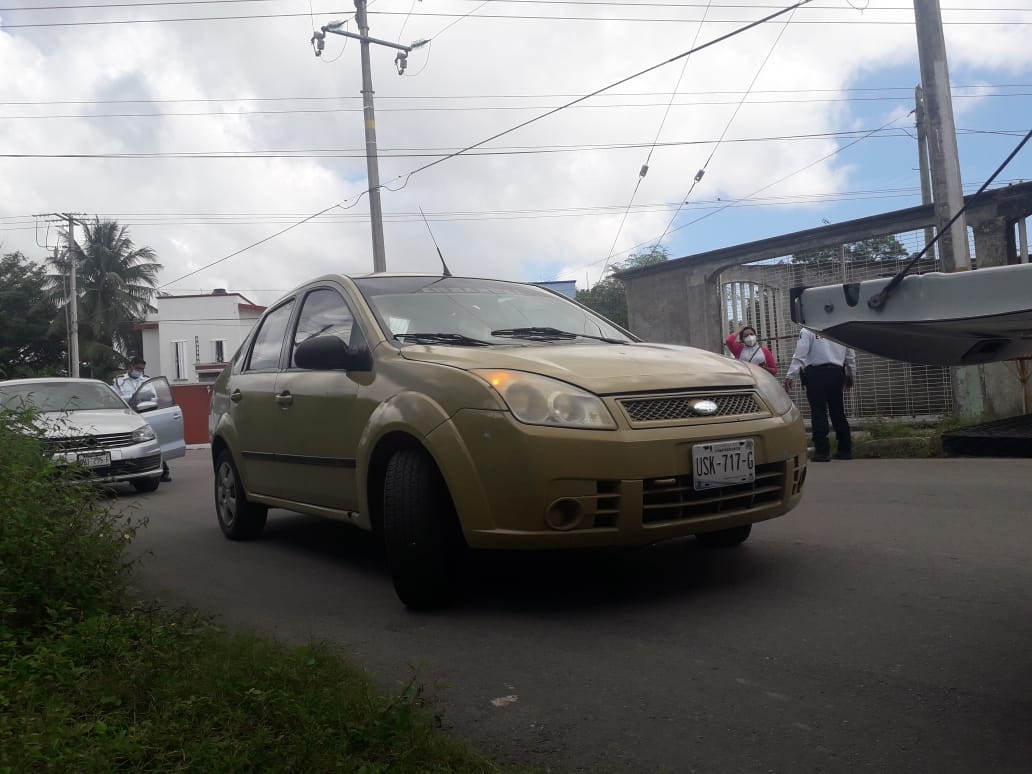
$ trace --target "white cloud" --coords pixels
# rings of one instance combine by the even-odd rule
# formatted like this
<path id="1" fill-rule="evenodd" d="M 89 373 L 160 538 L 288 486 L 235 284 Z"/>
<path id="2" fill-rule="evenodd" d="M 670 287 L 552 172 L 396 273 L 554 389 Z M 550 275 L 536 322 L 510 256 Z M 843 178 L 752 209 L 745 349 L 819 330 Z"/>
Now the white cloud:
<path id="1" fill-rule="evenodd" d="M 275 19 L 0 30 L 0 101 L 195 100 L 178 102 L 0 106 L 0 149 L 7 153 L 175 153 L 310 149 L 351 150 L 351 158 L 186 159 L 0 159 L 0 217 L 69 211 L 115 216 L 129 225 L 135 240 L 158 250 L 166 283 L 336 203 L 353 204 L 366 185 L 357 42 L 330 36 L 324 57 L 316 59 L 308 42 L 313 22 L 307 16 Z M 459 157 L 405 179 L 404 174 L 433 160 L 433 156 L 398 158 L 398 153 L 462 148 L 532 117 L 577 96 L 683 52 L 696 34 L 696 24 L 548 20 L 464 19 L 411 58 L 407 77 L 398 78 L 390 49 L 372 49 L 381 179 L 399 191 L 382 191 L 389 269 L 436 271 L 436 253 L 417 210 L 425 210 L 453 272 L 526 279 L 597 276 L 610 250 L 649 147 Z M 873 127 L 861 104 L 838 100 L 858 81 L 910 68 L 907 87 L 918 79 L 913 26 L 867 23 L 880 20 L 912 20 L 912 15 L 871 5 L 867 12 L 805 8 L 798 11 L 756 81 L 757 94 L 739 111 L 689 204 L 746 196 L 783 177 L 765 196 L 792 196 L 884 185 L 899 176 L 872 163 L 882 146 L 869 144 L 791 175 L 842 144 L 828 137 L 760 143 L 730 140 L 829 133 Z M 617 253 L 659 236 L 708 157 L 781 28 L 775 21 L 692 56 L 659 141 L 684 144 L 657 147 L 616 244 Z M 171 291 L 220 288 L 251 290 L 262 302 L 320 272 L 364 272 L 372 265 L 365 196 L 352 209 L 336 211 L 167 288 Z M 482 151 L 652 142 L 683 63 L 676 62 L 588 102 L 491 142 Z M 1023 25 L 946 27 L 952 61 L 997 79 L 1027 70 L 1030 56 Z M 272 3 L 216 11 L 201 5 L 182 13 L 173 7 L 7 14 L 6 25 L 49 19 L 76 20 L 296 12 L 296 4 Z M 490 4 L 482 14 L 701 17 L 701 8 Z M 732 244 L 754 217 L 742 208 L 676 233 L 702 243 Z M 710 40 L 770 10 L 715 1 L 698 41 Z M 411 0 L 378 0 L 371 15 L 372 35 L 395 40 Z M 435 35 L 451 18 L 413 15 L 405 24 L 404 42 Z M 7 230 L 0 219 L 2 247 L 40 256 L 33 231 Z M 164 112 L 149 118 L 14 118 L 21 116 Z M 899 103 L 882 105 L 884 121 L 905 125 L 909 98 L 901 92 Z M 473 3 L 454 0 L 416 7 L 426 13 L 470 12 Z M 794 217 L 816 220 L 804 205 L 785 206 L 778 230 L 791 230 Z M 332 100 L 221 102 L 242 97 L 336 97 Z M 333 107 L 350 111 L 248 115 L 253 110 L 322 109 Z M 205 215 L 233 213 L 238 220 L 194 225 Z M 982 110 L 981 100 L 966 100 L 965 116 Z M 806 23 L 823 18 L 850 22 L 825 25 Z M 213 111 L 224 115 L 167 115 Z"/>

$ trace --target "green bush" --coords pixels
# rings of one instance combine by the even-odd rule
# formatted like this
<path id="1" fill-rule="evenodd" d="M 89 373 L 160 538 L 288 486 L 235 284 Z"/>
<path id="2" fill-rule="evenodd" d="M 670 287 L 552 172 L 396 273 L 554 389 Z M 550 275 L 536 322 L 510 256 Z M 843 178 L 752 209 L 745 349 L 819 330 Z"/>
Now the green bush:
<path id="1" fill-rule="evenodd" d="M 28 772 L 104 773 L 123 771 L 172 772 L 352 772 L 356 774 L 498 774 L 500 768 L 439 731 L 439 718 L 414 680 L 392 696 L 381 696 L 364 673 L 345 662 L 329 647 L 292 648 L 264 638 L 223 632 L 198 613 L 129 605 L 127 547 L 135 532 L 128 519 L 114 515 L 95 490 L 49 462 L 32 436 L 33 415 L 0 412 L 0 774 Z"/>
<path id="2" fill-rule="evenodd" d="M 57 467 L 43 455 L 40 443 L 34 437 L 36 416 L 29 412 L 14 412 L 0 409 L 0 634 L 5 638 L 30 636 L 49 626 L 81 620 L 92 613 L 112 610 L 123 601 L 131 567 L 125 550 L 135 527 L 127 517 L 114 515 L 93 486 L 74 482 L 74 471 Z"/>

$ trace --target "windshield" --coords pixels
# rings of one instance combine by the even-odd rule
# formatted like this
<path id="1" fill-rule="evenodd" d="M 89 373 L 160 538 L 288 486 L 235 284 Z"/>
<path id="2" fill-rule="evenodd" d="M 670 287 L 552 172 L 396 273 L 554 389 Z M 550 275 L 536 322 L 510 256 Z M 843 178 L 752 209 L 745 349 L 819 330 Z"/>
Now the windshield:
<path id="1" fill-rule="evenodd" d="M 588 341 L 600 338 L 624 342 L 636 340 L 626 332 L 564 297 L 534 285 L 482 279 L 411 277 L 369 277 L 356 280 L 357 285 L 378 316 L 385 332 L 409 342 L 428 343 L 427 334 L 448 334 L 493 344 L 511 344 L 517 341 Z M 542 328 L 574 336 L 541 335 Z M 455 339 L 436 343 L 462 343 Z"/>
<path id="2" fill-rule="evenodd" d="M 106 409 L 125 409 L 127 405 L 106 385 L 99 382 L 81 381 L 57 381 L 53 382 L 31 382 L 16 384 L 0 384 L 0 405 L 7 409 L 16 410 L 31 408 L 44 412 L 72 411 Z"/>

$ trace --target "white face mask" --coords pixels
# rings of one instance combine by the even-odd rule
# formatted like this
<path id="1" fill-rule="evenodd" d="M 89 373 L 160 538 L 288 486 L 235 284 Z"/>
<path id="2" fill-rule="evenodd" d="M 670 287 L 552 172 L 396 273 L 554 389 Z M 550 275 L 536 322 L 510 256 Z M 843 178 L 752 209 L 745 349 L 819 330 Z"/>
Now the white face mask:
<path id="1" fill-rule="evenodd" d="M 751 347 L 757 345 L 757 337 L 754 335 L 748 335 L 744 337 L 744 342 L 746 345 Z"/>

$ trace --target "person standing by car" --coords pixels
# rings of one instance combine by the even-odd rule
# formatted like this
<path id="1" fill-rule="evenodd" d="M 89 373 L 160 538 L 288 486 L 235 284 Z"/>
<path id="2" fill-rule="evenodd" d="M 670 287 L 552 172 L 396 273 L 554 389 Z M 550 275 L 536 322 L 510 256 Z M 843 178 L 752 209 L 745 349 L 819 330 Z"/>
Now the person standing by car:
<path id="1" fill-rule="evenodd" d="M 725 341 L 725 345 L 734 357 L 740 361 L 750 363 L 765 369 L 772 375 L 777 375 L 777 366 L 772 353 L 768 348 L 759 343 L 756 331 L 752 326 L 746 325 L 729 335 Z"/>
<path id="2" fill-rule="evenodd" d="M 141 356 L 133 356 L 130 362 L 130 366 L 126 373 L 114 378 L 112 385 L 122 398 L 129 403 L 142 384 L 149 378 L 145 373 L 146 363 Z M 171 476 L 167 463 L 163 461 L 161 482 L 171 482 Z"/>
<path id="3" fill-rule="evenodd" d="M 812 434 L 815 450 L 813 459 L 817 462 L 826 462 L 832 459 L 830 451 L 828 413 L 835 431 L 837 443 L 834 459 L 847 460 L 852 458 L 851 431 L 845 412 L 843 395 L 844 391 L 852 388 L 856 371 L 855 351 L 803 328 L 801 332 L 784 384 L 786 389 L 791 389 L 797 375 L 801 374 L 811 412 Z"/>

